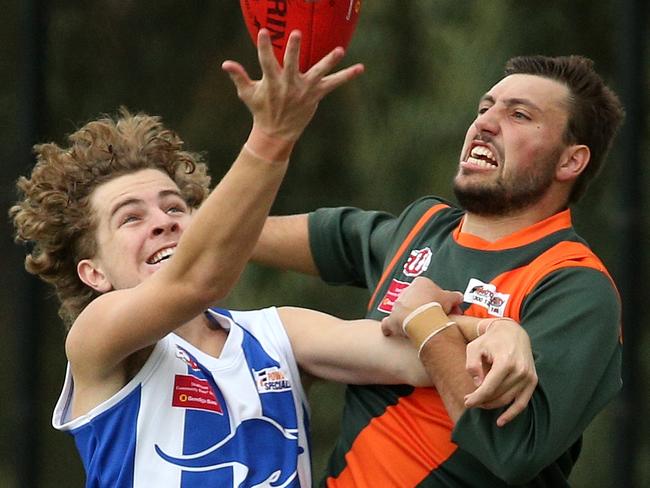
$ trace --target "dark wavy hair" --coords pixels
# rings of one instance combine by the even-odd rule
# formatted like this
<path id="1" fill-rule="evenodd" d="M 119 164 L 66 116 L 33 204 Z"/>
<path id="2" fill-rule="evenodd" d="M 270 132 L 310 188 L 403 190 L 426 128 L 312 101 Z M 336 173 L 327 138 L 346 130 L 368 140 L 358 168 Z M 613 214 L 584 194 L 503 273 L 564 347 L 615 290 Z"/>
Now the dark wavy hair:
<path id="1" fill-rule="evenodd" d="M 201 156 L 183 150 L 183 142 L 176 133 L 164 127 L 159 117 L 140 113 L 133 115 L 122 107 L 116 117 L 105 116 L 90 122 L 69 136 L 69 147 L 61 147 L 53 142 L 34 146 L 37 161 L 29 177 L 22 177 L 16 182 L 21 198 L 9 211 L 16 230 L 15 241 L 28 243 L 32 246 L 25 259 L 25 269 L 53 285 L 61 303 L 59 314 L 68 329 L 80 312 L 99 294 L 79 280 L 76 269 L 77 263 L 82 259 L 92 257 L 97 253 L 96 232 L 96 219 L 90 203 L 90 197 L 96 187 L 117 177 L 144 169 L 157 169 L 169 175 L 178 186 L 183 197 L 191 208 L 197 208 L 208 195 L 210 183 L 206 165 Z"/>
<path id="2" fill-rule="evenodd" d="M 564 136 L 565 144 L 583 144 L 589 147 L 591 153 L 590 162 L 575 182 L 569 197 L 569 203 L 575 203 L 583 196 L 589 184 L 600 171 L 617 132 L 624 118 L 624 110 L 618 97 L 604 82 L 594 69 L 592 60 L 578 55 L 555 57 L 551 57 L 539 56 L 523 56 L 510 59 L 505 65 L 505 75 L 526 74 L 541 76 L 557 81 L 568 87 L 570 110 L 568 123 Z"/>

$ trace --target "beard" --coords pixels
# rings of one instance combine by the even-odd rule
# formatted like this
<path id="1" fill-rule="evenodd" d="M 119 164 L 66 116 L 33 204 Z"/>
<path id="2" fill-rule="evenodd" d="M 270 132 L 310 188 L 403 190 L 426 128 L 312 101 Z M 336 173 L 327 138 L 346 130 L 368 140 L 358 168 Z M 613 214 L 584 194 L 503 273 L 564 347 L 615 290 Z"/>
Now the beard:
<path id="1" fill-rule="evenodd" d="M 453 191 L 460 205 L 467 211 L 474 214 L 487 217 L 506 216 L 515 214 L 538 203 L 553 183 L 557 158 L 556 154 L 544 161 L 540 161 L 535 171 L 524 174 L 516 174 L 509 176 L 500 175 L 497 180 L 487 183 L 463 183 L 461 174 L 456 176 L 453 183 Z"/>

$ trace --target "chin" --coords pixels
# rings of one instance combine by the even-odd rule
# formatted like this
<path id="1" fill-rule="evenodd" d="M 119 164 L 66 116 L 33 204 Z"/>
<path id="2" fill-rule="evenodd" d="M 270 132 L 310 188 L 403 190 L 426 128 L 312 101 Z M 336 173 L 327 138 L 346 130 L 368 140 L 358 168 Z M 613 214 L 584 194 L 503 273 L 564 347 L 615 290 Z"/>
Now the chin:
<path id="1" fill-rule="evenodd" d="M 475 178 L 471 175 L 466 174 L 462 175 L 459 174 L 454 180 L 452 189 L 455 194 L 471 194 L 469 195 L 478 194 L 483 195 L 487 192 L 488 194 L 493 189 L 493 185 L 483 179 Z"/>
<path id="2" fill-rule="evenodd" d="M 152 265 L 146 264 L 146 268 L 147 274 L 148 276 L 153 274 L 161 269 L 162 267 L 166 265 L 167 261 L 162 261 L 162 262 Z"/>
<path id="3" fill-rule="evenodd" d="M 150 276 L 154 274 L 158 271 L 159 271 L 160 267 L 157 265 L 153 266 L 149 265 L 148 266 L 146 274 L 146 277 Z"/>

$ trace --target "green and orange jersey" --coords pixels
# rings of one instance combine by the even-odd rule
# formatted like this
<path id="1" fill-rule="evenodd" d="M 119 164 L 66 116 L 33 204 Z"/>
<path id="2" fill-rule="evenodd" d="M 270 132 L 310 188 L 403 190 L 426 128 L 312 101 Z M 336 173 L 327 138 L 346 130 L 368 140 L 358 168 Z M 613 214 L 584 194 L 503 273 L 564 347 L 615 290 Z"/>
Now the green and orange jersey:
<path id="1" fill-rule="evenodd" d="M 605 267 L 573 229 L 569 209 L 494 243 L 459 232 L 464 212 L 441 199 L 426 197 L 415 202 L 399 217 L 351 208 L 321 209 L 309 215 L 310 245 L 322 278 L 329 283 L 367 287 L 372 295 L 367 316 L 378 320 L 386 316 L 399 292 L 418 275 L 429 277 L 443 288 L 464 292 L 464 314 L 480 317 L 510 317 L 520 323 L 530 336 L 540 382 L 526 410 L 502 429 L 495 424 L 501 410 L 468 409 L 454 427 L 435 388 L 415 388 L 403 385 L 385 386 L 347 386 L 341 435 L 329 463 L 325 483 L 331 487 L 495 487 L 518 485 L 555 488 L 568 485 L 567 479 L 579 453 L 582 432 L 598 412 L 615 396 L 621 385 L 620 302 L 615 287 Z"/>

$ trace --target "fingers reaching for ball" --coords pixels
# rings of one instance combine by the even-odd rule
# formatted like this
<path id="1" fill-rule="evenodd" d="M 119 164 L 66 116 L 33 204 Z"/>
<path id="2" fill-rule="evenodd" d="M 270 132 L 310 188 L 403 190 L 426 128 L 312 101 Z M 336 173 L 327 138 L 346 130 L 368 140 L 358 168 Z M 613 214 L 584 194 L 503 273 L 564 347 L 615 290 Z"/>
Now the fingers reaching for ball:
<path id="1" fill-rule="evenodd" d="M 306 1 L 276 2 L 282 4 L 280 9 L 270 6 L 273 2 L 262 2 L 246 0 L 239 0 L 243 18 L 252 40 L 257 45 L 259 41 L 258 32 L 263 29 L 270 31 L 273 50 L 278 62 L 286 66 L 285 58 L 292 32 L 300 30 L 303 40 L 303 46 L 308 46 L 308 49 L 303 49 L 298 60 L 301 72 L 305 72 L 340 45 L 346 49 L 353 38 L 362 8 L 362 0 L 356 0 L 348 2 L 336 1 L 322 2 Z"/>
<path id="2" fill-rule="evenodd" d="M 241 64 L 233 61 L 225 61 L 222 66 L 230 76 L 237 89 L 238 96 L 247 106 L 253 115 L 254 128 L 263 132 L 266 137 L 277 138 L 288 141 L 296 141 L 313 116 L 320 101 L 332 90 L 361 74 L 364 68 L 359 64 L 331 73 L 344 55 L 343 48 L 336 48 L 304 73 L 299 72 L 300 59 L 301 33 L 295 30 L 289 36 L 284 58 L 284 68 L 275 59 L 270 32 L 262 28 L 258 35 L 257 43 L 258 57 L 262 73 L 261 80 L 252 80 Z"/>

